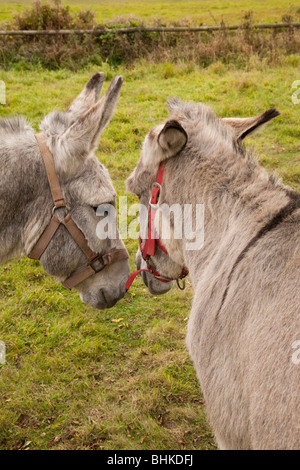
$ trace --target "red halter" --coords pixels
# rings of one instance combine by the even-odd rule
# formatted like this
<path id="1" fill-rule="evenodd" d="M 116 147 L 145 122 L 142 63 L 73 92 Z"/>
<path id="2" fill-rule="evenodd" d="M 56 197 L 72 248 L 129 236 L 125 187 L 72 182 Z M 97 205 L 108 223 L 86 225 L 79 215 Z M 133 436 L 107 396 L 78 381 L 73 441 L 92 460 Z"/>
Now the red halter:
<path id="1" fill-rule="evenodd" d="M 143 271 L 152 274 L 158 281 L 165 283 L 176 280 L 179 288 L 184 290 L 185 284 L 182 288 L 179 283 L 179 279 L 184 279 L 188 274 L 188 269 L 184 266 L 178 278 L 169 278 L 161 275 L 150 265 L 150 258 L 155 255 L 156 247 L 157 246 L 168 256 L 168 252 L 160 239 L 156 235 L 155 224 L 154 224 L 156 212 L 158 208 L 158 202 L 163 180 L 164 168 L 164 163 L 162 162 L 159 168 L 157 179 L 153 186 L 151 197 L 149 203 L 150 208 L 148 222 L 148 236 L 144 243 L 144 247 L 142 247 L 141 238 L 139 234 L 139 245 L 142 256 L 147 264 L 147 268 L 138 270 L 131 274 L 126 283 L 126 290 L 128 290 L 132 284 L 136 276 Z"/>

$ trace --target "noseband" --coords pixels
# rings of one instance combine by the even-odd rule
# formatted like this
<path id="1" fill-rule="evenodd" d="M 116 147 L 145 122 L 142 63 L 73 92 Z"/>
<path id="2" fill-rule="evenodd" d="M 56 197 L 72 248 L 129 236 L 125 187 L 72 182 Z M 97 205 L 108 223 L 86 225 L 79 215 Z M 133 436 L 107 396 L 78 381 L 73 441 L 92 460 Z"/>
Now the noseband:
<path id="1" fill-rule="evenodd" d="M 54 204 L 52 211 L 52 217 L 48 225 L 32 250 L 28 256 L 29 258 L 39 260 L 60 226 L 63 225 L 86 256 L 88 263 L 72 274 L 62 283 L 66 288 L 71 289 L 94 274 L 100 272 L 108 265 L 120 260 L 128 259 L 128 253 L 125 248 L 116 250 L 102 255 L 94 252 L 90 249 L 84 235 L 72 218 L 68 207 L 65 201 L 56 171 L 52 154 L 46 144 L 46 138 L 44 134 L 39 134 L 35 136 L 39 146 L 44 163 Z M 69 211 L 61 223 L 55 213 L 57 209 L 65 207 Z"/>
<path id="2" fill-rule="evenodd" d="M 140 234 L 139 236 L 139 245 L 142 257 L 147 262 L 147 268 L 138 270 L 131 274 L 126 283 L 126 290 L 129 289 L 137 275 L 142 272 L 147 272 L 153 275 L 158 280 L 163 283 L 167 283 L 171 281 L 176 280 L 179 288 L 183 290 L 186 286 L 184 280 L 182 287 L 179 282 L 187 276 L 189 271 L 185 266 L 183 267 L 180 275 L 176 278 L 169 278 L 161 275 L 155 270 L 151 264 L 151 259 L 155 254 L 157 245 L 163 252 L 169 256 L 168 252 L 159 237 L 157 237 L 155 226 L 155 217 L 158 206 L 158 202 L 163 181 L 164 169 L 164 165 L 163 161 L 160 165 L 156 181 L 153 185 L 151 197 L 149 201 L 149 205 L 150 209 L 148 213 L 148 235 L 143 248 Z"/>

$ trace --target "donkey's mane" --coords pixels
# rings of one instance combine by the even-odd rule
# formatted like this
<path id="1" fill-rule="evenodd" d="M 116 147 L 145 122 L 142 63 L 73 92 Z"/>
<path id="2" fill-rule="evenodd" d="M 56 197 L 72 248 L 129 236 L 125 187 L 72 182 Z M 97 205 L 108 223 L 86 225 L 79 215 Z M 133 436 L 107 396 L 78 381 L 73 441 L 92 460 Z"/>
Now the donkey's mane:
<path id="1" fill-rule="evenodd" d="M 41 130 L 48 134 L 55 135 L 62 133 L 66 129 L 71 126 L 74 121 L 74 117 L 71 113 L 59 111 L 54 111 L 45 116 L 40 126 Z"/>
<path id="2" fill-rule="evenodd" d="M 40 126 L 41 130 L 48 134 L 55 135 L 61 133 L 73 123 L 74 118 L 71 113 L 58 111 L 54 111 L 45 116 Z M 32 131 L 32 127 L 28 122 L 23 116 L 15 116 L 8 118 L 0 117 L 0 135 L 4 136 L 5 135 L 17 134 L 29 131 Z"/>
<path id="3" fill-rule="evenodd" d="M 187 151 L 191 153 L 198 152 L 199 146 L 197 143 L 201 142 L 201 157 L 211 159 L 212 155 L 216 163 L 230 171 L 234 171 L 239 172 L 239 167 L 246 164 L 247 171 L 254 176 L 259 174 L 264 175 L 264 179 L 267 179 L 271 187 L 277 187 L 285 188 L 280 179 L 276 174 L 268 174 L 261 165 L 253 147 L 247 150 L 242 140 L 237 140 L 232 128 L 216 115 L 212 108 L 202 103 L 187 102 L 183 102 L 173 97 L 168 103 L 168 107 L 172 116 L 178 117 L 181 123 L 189 127 L 189 134 L 191 141 L 187 146 Z M 194 156 L 199 159 L 199 155 Z"/>
<path id="4" fill-rule="evenodd" d="M 234 134 L 230 126 L 226 125 L 222 119 L 218 117 L 211 107 L 202 103 L 196 103 L 187 101 L 183 102 L 174 97 L 168 101 L 168 106 L 171 115 L 179 119 L 182 124 L 190 127 L 189 132 L 190 139 L 192 140 L 192 145 L 201 139 L 201 148 L 203 155 L 210 157 L 214 154 L 224 153 L 225 150 L 236 153 L 240 156 L 245 157 L 246 155 L 244 144 L 236 141 Z M 228 149 L 224 149 L 224 143 Z"/>
<path id="5" fill-rule="evenodd" d="M 0 134 L 5 135 L 10 134 L 21 133 L 27 131 L 32 130 L 32 128 L 25 118 L 21 116 L 14 116 L 16 117 L 6 118 L 0 118 Z"/>

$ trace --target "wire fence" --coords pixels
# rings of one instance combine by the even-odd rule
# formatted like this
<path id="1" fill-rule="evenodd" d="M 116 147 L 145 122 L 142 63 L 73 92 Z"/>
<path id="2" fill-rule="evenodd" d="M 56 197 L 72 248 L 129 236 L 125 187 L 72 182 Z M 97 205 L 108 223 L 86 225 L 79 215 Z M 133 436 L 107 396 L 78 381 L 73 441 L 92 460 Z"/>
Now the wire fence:
<path id="1" fill-rule="evenodd" d="M 115 28 L 105 28 L 86 30 L 77 29 L 71 30 L 64 29 L 58 30 L 4 30 L 0 31 L 0 36 L 11 36 L 22 35 L 26 36 L 45 35 L 94 35 L 99 36 L 108 33 L 128 34 L 132 33 L 153 32 L 174 33 L 197 32 L 204 32 L 224 30 L 224 31 L 228 30 L 253 29 L 271 29 L 294 28 L 300 28 L 300 22 L 285 23 L 258 24 L 248 25 L 249 24 L 241 25 L 231 25 L 187 27 L 137 27 Z"/>

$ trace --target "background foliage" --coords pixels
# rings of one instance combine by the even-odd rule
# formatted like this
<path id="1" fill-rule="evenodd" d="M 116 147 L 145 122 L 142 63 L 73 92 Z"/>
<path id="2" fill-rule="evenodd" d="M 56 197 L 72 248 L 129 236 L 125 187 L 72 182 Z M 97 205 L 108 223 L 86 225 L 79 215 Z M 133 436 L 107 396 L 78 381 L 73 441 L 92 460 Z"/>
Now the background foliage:
<path id="1" fill-rule="evenodd" d="M 239 31 L 189 32 L 182 34 L 175 33 L 143 32 L 124 34 L 117 33 L 120 27 L 133 26 L 164 26 L 168 25 L 187 26 L 203 24 L 203 15 L 201 6 L 205 4 L 205 15 L 210 14 L 209 23 L 225 24 L 227 18 L 218 2 L 198 2 L 198 9 L 195 9 L 195 2 L 163 2 L 159 11 L 164 15 L 167 7 L 170 16 L 168 21 L 163 17 L 148 17 L 146 13 L 148 8 L 158 7 L 157 1 L 132 2 L 132 11 L 129 4 L 121 1 L 118 8 L 113 1 L 109 11 L 117 12 L 122 4 L 129 14 L 99 21 L 99 9 L 95 10 L 93 5 L 82 10 L 64 5 L 60 0 L 46 2 L 35 0 L 31 6 L 14 13 L 13 20 L 8 20 L 1 27 L 8 30 L 91 29 L 100 29 L 104 32 L 96 36 L 86 35 L 30 36 L 0 36 L 1 66 L 7 68 L 20 61 L 26 66 L 32 64 L 54 69 L 65 67 L 76 70 L 88 64 L 98 65 L 105 61 L 112 65 L 131 64 L 142 58 L 155 62 L 168 61 L 177 62 L 184 61 L 206 66 L 218 59 L 226 63 L 234 63 L 238 66 L 243 66 L 247 63 L 249 55 L 256 54 L 272 64 L 278 63 L 278 55 L 300 51 L 300 30 L 291 27 L 280 30 L 258 30 L 254 27 L 255 23 L 269 17 L 271 8 L 273 21 L 276 13 L 276 20 L 289 24 L 300 20 L 300 10 L 292 6 L 286 6 L 286 10 L 278 14 L 278 4 L 285 2 L 266 2 L 270 7 L 261 19 L 251 10 L 240 10 L 237 22 L 241 27 Z M 191 4 L 191 17 L 177 16 L 183 4 Z M 134 13 L 140 13 L 140 4 L 144 5 L 143 17 L 137 17 Z M 214 15 L 216 4 L 218 4 L 217 17 Z M 229 20 L 229 24 L 236 18 L 236 14 Z"/>

